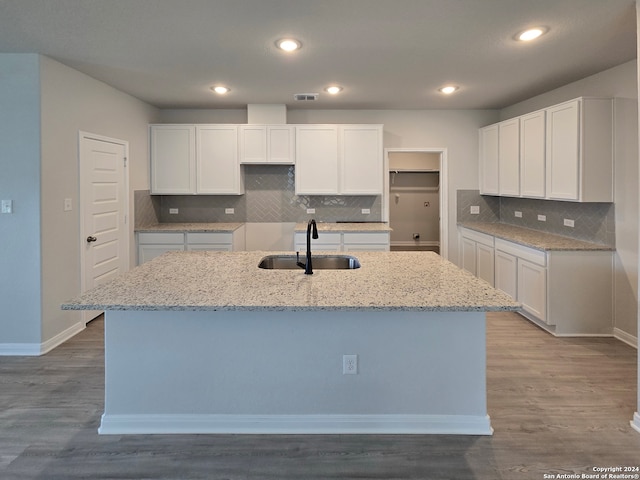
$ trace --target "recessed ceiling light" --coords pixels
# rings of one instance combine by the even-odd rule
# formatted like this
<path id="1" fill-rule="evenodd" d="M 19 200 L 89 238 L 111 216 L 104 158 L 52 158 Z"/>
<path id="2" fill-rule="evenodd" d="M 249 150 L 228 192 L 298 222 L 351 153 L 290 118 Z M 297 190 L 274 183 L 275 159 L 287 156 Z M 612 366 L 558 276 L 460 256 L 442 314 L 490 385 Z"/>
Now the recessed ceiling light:
<path id="1" fill-rule="evenodd" d="M 438 89 L 440 92 L 446 95 L 449 95 L 453 93 L 459 89 L 459 87 L 458 86 L 448 85 L 449 86 L 445 86 Z"/>
<path id="2" fill-rule="evenodd" d="M 528 29 L 524 31 L 517 34 L 515 38 L 520 41 L 525 41 L 525 42 L 533 40 L 540 37 L 547 32 L 547 29 L 543 27 L 536 27 L 534 28 Z"/>
<path id="3" fill-rule="evenodd" d="M 334 85 L 326 88 L 325 89 L 326 92 L 332 95 L 335 95 L 339 93 L 343 90 L 343 87 L 335 85 Z"/>
<path id="4" fill-rule="evenodd" d="M 211 90 L 218 94 L 224 95 L 225 94 L 229 92 L 230 92 L 230 88 L 229 88 L 225 86 L 214 86 L 210 88 L 212 89 Z"/>
<path id="5" fill-rule="evenodd" d="M 284 38 L 276 41 L 276 46 L 280 49 L 287 52 L 291 52 L 301 48 L 301 42 L 295 39 L 289 38 Z"/>

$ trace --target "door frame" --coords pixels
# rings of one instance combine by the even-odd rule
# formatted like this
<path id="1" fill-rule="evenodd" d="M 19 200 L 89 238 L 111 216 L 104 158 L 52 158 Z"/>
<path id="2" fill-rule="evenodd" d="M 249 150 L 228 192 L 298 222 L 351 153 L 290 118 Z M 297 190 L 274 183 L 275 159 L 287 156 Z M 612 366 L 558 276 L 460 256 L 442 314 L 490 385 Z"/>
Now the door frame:
<path id="1" fill-rule="evenodd" d="M 128 168 L 129 150 L 129 142 L 124 140 L 114 138 L 83 131 L 79 131 L 78 136 L 78 195 L 79 215 L 78 219 L 80 236 L 79 241 L 80 269 L 80 294 L 87 292 L 86 260 L 83 246 L 86 238 L 89 233 L 85 231 L 85 219 L 87 199 L 87 190 L 85 181 L 88 174 L 86 167 L 86 162 L 83 162 L 83 144 L 85 140 L 95 140 L 123 146 L 125 153 L 125 158 L 123 170 L 124 194 L 121 207 L 124 212 L 124 225 L 125 231 L 123 248 L 124 262 L 128 268 L 130 264 L 129 191 L 129 175 Z M 97 311 L 83 311 L 82 316 L 85 324 L 97 316 L 101 312 Z"/>
<path id="2" fill-rule="evenodd" d="M 441 147 L 435 147 L 431 148 L 384 148 L 384 186 L 382 200 L 382 220 L 389 223 L 389 196 L 389 153 L 401 152 L 418 153 L 440 153 L 440 168 L 439 172 L 440 178 L 439 201 L 440 205 L 440 219 L 439 223 L 440 233 L 440 256 L 448 260 L 448 242 L 449 238 L 448 225 L 448 171 L 447 148 Z"/>

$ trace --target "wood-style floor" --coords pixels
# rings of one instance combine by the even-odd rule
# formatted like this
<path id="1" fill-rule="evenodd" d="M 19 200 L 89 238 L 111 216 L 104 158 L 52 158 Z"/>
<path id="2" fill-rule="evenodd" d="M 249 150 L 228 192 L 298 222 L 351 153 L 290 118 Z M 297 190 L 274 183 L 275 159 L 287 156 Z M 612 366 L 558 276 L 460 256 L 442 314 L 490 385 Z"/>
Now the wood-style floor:
<path id="1" fill-rule="evenodd" d="M 0 357 L 0 480 L 29 479 L 66 480 L 83 479 L 298 479 L 395 479 L 464 480 L 469 479 L 506 480 L 543 479 L 545 474 L 572 473 L 593 473 L 593 467 L 620 466 L 640 466 L 640 435 L 628 425 L 636 406 L 637 351 L 614 339 L 555 339 L 512 312 L 488 315 L 488 404 L 495 435 L 483 437 L 457 436 L 362 436 L 358 435 L 278 436 L 211 435 L 99 436 L 97 431 L 103 407 L 103 321 L 95 320 L 85 331 L 43 357 Z"/>

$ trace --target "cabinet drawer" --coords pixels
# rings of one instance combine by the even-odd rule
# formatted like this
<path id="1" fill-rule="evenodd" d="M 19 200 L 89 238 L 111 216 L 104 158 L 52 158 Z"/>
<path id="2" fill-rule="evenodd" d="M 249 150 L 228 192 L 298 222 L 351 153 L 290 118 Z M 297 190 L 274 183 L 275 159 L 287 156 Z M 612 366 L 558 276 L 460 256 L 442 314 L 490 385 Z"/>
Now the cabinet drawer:
<path id="1" fill-rule="evenodd" d="M 156 233 L 144 232 L 142 233 L 138 233 L 138 244 L 184 244 L 184 233 Z"/>
<path id="2" fill-rule="evenodd" d="M 357 233 L 345 233 L 343 238 L 344 244 L 389 244 L 389 234 L 383 232 L 367 233 L 359 232 Z"/>
<path id="3" fill-rule="evenodd" d="M 316 246 L 326 245 L 341 244 L 341 233 L 331 233 L 319 232 L 319 239 L 312 239 L 312 245 L 318 245 Z M 295 233 L 295 244 L 306 244 L 306 233 Z"/>
<path id="4" fill-rule="evenodd" d="M 494 247 L 494 237 L 490 235 L 475 231 L 464 228 L 462 228 L 461 231 L 462 236 L 464 237 L 485 245 L 490 247 Z"/>
<path id="5" fill-rule="evenodd" d="M 495 249 L 502 251 L 540 266 L 546 266 L 546 252 L 499 239 L 495 239 Z"/>
<path id="6" fill-rule="evenodd" d="M 233 238 L 233 234 L 229 232 L 194 232 L 192 233 L 187 233 L 187 244 L 232 244 Z"/>

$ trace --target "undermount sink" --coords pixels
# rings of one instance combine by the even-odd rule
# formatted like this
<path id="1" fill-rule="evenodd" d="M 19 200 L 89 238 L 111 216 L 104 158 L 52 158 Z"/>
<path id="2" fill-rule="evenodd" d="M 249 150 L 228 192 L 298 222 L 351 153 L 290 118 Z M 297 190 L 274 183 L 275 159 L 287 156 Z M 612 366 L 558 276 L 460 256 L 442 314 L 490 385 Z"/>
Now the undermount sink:
<path id="1" fill-rule="evenodd" d="M 314 255 L 312 258 L 313 269 L 356 269 L 361 267 L 360 263 L 356 257 L 345 255 Z M 299 261 L 304 263 L 305 259 L 305 255 L 300 255 L 299 258 L 295 255 L 269 255 L 262 258 L 257 267 L 264 269 L 302 269 L 297 263 Z"/>

